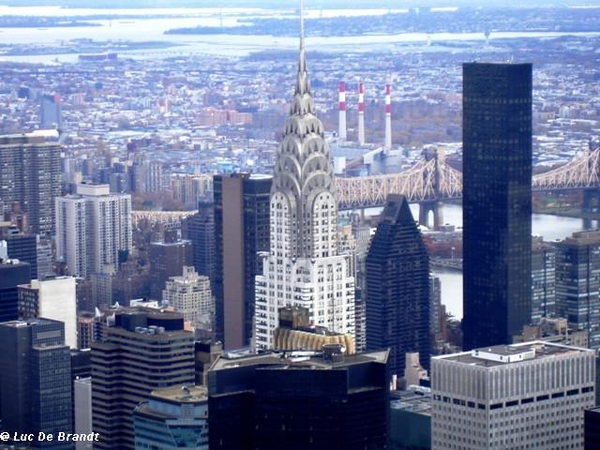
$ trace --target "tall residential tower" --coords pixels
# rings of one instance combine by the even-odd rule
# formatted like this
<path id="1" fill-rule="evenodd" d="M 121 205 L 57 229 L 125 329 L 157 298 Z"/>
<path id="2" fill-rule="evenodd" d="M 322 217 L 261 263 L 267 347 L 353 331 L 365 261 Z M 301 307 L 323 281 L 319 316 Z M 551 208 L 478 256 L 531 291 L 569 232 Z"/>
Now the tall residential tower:
<path id="1" fill-rule="evenodd" d="M 463 270 L 464 313 L 463 326 L 465 350 L 493 345 L 510 343 L 513 335 L 518 334 L 531 319 L 531 215 L 532 139 L 532 65 L 526 64 L 465 63 L 463 67 L 463 232 L 464 259 Z"/>
<path id="2" fill-rule="evenodd" d="M 270 198 L 270 251 L 263 263 L 263 275 L 256 276 L 255 344 L 258 349 L 272 348 L 273 342 L 273 333 L 278 324 L 278 309 L 287 306 L 301 306 L 309 309 L 309 318 L 312 325 L 326 326 L 330 331 L 354 334 L 354 313 L 355 289 L 350 256 L 338 254 L 337 237 L 337 221 L 338 213 L 333 171 L 322 123 L 316 116 L 316 111 L 309 84 L 304 45 L 303 26 L 301 21 L 300 51 L 297 78 L 293 100 L 283 133 L 283 138 L 277 149 L 273 183 Z"/>

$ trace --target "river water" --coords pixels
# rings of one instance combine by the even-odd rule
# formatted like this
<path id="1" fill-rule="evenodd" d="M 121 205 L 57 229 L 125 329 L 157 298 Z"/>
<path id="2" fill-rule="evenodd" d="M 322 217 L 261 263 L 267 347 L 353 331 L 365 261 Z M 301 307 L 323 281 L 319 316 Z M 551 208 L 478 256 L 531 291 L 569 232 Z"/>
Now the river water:
<path id="1" fill-rule="evenodd" d="M 77 39 L 92 39 L 96 41 L 155 41 L 170 42 L 177 45 L 166 49 L 138 50 L 127 51 L 127 56 L 145 59 L 177 55 L 183 57 L 198 54 L 230 56 L 242 56 L 257 51 L 275 49 L 295 49 L 298 45 L 298 37 L 248 36 L 218 34 L 214 35 L 164 35 L 165 31 L 176 28 L 189 28 L 199 26 L 220 27 L 242 26 L 247 20 L 254 18 L 295 17 L 296 13 L 293 8 L 277 10 L 267 10 L 255 8 L 172 8 L 146 9 L 109 9 L 42 7 L 9 7 L 0 5 L 0 16 L 62 17 L 94 23 L 98 26 L 33 28 L 0 28 L 0 45 L 29 44 L 45 44 L 62 45 L 69 41 Z M 436 47 L 436 43 L 447 41 L 485 41 L 484 33 L 403 33 L 390 35 L 344 36 L 323 37 L 309 35 L 311 30 L 307 30 L 306 44 L 308 48 L 317 48 L 321 50 L 343 52 L 348 50 L 365 52 L 390 48 L 401 43 L 415 44 L 425 51 Z M 392 13 L 406 13 L 407 9 L 373 9 L 369 10 L 355 9 L 334 10 L 322 9 L 307 9 L 305 13 L 305 18 L 366 15 L 374 16 Z M 77 54 L 58 54 L 35 55 L 0 55 L 0 61 L 12 61 L 36 63 L 69 63 L 77 61 Z M 549 38 L 573 34 L 600 37 L 600 33 L 543 32 L 494 32 L 491 40 L 518 38 Z"/>
<path id="2" fill-rule="evenodd" d="M 573 232 L 584 230 L 582 219 L 539 214 L 532 214 L 532 233 L 537 236 L 541 236 L 547 241 L 561 240 L 572 235 Z M 462 278 L 462 274 L 454 271 L 440 270 L 435 270 L 434 273 L 440 277 L 442 290 L 442 303 L 446 305 L 448 312 L 458 319 L 462 319 L 462 297 L 463 293 Z M 462 207 L 458 205 L 443 205 L 443 214 L 444 222 L 454 225 L 458 227 L 462 226 Z M 414 216 L 418 218 L 418 204 L 412 208 Z M 595 222 L 591 225 L 597 226 Z"/>

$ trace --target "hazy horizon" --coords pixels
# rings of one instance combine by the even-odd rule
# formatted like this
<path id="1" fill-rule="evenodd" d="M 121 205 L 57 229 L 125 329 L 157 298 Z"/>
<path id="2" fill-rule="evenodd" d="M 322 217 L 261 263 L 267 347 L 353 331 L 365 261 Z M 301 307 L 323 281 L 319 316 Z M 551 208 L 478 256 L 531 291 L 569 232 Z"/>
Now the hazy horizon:
<path id="1" fill-rule="evenodd" d="M 296 8 L 299 4 L 299 0 L 239 0 L 227 0 L 226 2 L 214 0 L 101 0 L 92 5 L 86 0 L 2 0 L 0 4 L 4 6 L 24 7 L 31 6 L 56 6 L 68 8 L 77 8 L 98 9 L 107 8 L 111 9 L 154 8 L 173 8 L 182 7 L 205 8 L 236 7 L 259 8 Z M 579 6 L 591 6 L 600 7 L 600 0 L 557 0 L 553 1 L 533 0 L 525 4 L 520 0 L 379 0 L 354 0 L 350 3 L 346 0 L 304 0 L 305 8 L 334 9 L 393 8 L 452 7 L 542 7 Z"/>

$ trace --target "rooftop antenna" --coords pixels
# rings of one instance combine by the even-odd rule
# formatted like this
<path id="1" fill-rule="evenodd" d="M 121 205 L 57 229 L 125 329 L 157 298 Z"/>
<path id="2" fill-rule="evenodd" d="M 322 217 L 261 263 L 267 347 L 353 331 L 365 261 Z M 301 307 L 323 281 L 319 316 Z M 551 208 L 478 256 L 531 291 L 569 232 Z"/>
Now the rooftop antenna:
<path id="1" fill-rule="evenodd" d="M 304 1 L 300 0 L 300 48 L 304 50 Z"/>

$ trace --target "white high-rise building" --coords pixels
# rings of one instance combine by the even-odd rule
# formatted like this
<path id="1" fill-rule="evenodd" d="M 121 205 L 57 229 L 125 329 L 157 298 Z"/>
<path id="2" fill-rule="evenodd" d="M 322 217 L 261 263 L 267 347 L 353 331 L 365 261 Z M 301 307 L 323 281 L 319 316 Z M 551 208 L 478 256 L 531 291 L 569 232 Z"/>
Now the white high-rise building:
<path id="1" fill-rule="evenodd" d="M 215 312 L 215 305 L 214 298 L 211 291 L 209 278 L 198 274 L 195 270 L 193 266 L 183 266 L 183 276 L 178 276 L 170 277 L 162 294 L 163 301 L 168 303 L 174 310 L 183 314 L 185 320 L 189 322 L 194 326 L 208 316 L 212 317 Z"/>
<path id="2" fill-rule="evenodd" d="M 56 238 L 57 258 L 66 262 L 70 275 L 86 278 L 89 274 L 102 272 L 111 273 L 118 270 L 118 256 L 120 250 L 131 251 L 132 245 L 131 198 L 128 194 L 119 194 L 109 193 L 109 185 L 95 185 L 79 184 L 77 188 L 77 194 L 56 198 L 57 233 Z"/>
<path id="3" fill-rule="evenodd" d="M 42 280 L 32 280 L 30 284 L 18 285 L 19 306 L 19 318 L 27 319 L 40 317 L 64 322 L 64 332 L 65 344 L 73 348 L 78 348 L 77 331 L 76 281 L 75 277 L 62 276 L 60 277 L 52 277 Z"/>
<path id="4" fill-rule="evenodd" d="M 448 355 L 433 357 L 431 362 L 432 414 L 432 446 L 433 450 L 530 449 L 583 449 L 584 411 L 595 405 L 595 351 L 540 341 L 526 343 L 497 346 Z"/>
<path id="5" fill-rule="evenodd" d="M 295 93 L 283 134 L 283 138 L 277 149 L 273 183 L 270 198 L 270 251 L 263 261 L 263 274 L 256 277 L 254 344 L 257 349 L 273 348 L 273 332 L 278 326 L 278 309 L 287 306 L 301 306 L 309 309 L 311 324 L 327 327 L 331 331 L 354 336 L 355 330 L 354 320 L 355 284 L 350 256 L 338 253 L 337 238 L 337 225 L 338 211 L 333 171 L 322 123 L 316 116 L 315 106 L 310 89 L 306 63 L 303 33 L 301 29 L 300 53 Z"/>

